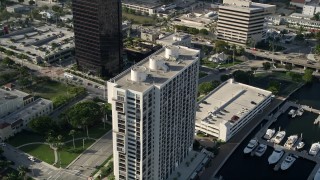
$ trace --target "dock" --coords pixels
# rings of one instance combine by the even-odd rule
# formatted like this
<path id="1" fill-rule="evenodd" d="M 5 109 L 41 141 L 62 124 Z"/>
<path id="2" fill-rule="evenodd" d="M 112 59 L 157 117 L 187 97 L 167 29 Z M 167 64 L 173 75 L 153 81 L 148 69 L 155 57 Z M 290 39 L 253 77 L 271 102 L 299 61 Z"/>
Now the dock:
<path id="1" fill-rule="evenodd" d="M 307 180 L 313 180 L 315 175 L 316 175 L 317 172 L 320 167 L 320 164 L 318 163 L 310 174 Z"/>
<path id="2" fill-rule="evenodd" d="M 286 152 L 282 157 L 277 163 L 274 168 L 274 171 L 278 171 L 280 168 L 282 163 L 286 158 L 289 154 L 289 152 Z"/>

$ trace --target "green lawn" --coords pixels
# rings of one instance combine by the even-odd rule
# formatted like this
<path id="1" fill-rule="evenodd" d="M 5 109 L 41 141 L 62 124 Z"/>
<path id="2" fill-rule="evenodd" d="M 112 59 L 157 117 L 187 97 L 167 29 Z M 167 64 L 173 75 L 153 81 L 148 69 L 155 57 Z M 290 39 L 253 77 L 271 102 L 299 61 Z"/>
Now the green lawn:
<path id="1" fill-rule="evenodd" d="M 208 74 L 204 72 L 200 71 L 199 72 L 199 78 L 201 78 L 207 76 Z"/>
<path id="2" fill-rule="evenodd" d="M 47 82 L 42 82 L 33 86 L 26 90 L 27 91 L 31 93 L 32 92 L 36 95 L 40 96 L 47 99 L 51 99 L 55 97 L 60 96 L 71 95 L 71 94 L 66 92 L 68 92 L 68 86 L 64 84 L 60 83 L 56 81 L 45 81 Z"/>
<path id="3" fill-rule="evenodd" d="M 122 12 L 122 15 L 124 19 L 127 19 L 133 21 L 134 23 L 141 24 L 154 24 L 155 20 L 148 16 L 143 16 L 131 14 L 124 12 Z"/>
<path id="4" fill-rule="evenodd" d="M 85 140 L 85 146 L 84 144 L 85 149 L 82 149 L 83 145 L 83 141 L 81 140 L 77 140 L 76 142 L 75 140 L 76 149 L 80 150 L 76 152 L 69 151 L 73 149 L 73 144 L 74 143 L 70 142 L 66 144 L 65 144 L 60 152 L 61 162 L 61 167 L 65 168 L 67 166 L 76 158 L 86 149 L 90 146 L 96 141 L 92 140 Z"/>
<path id="5" fill-rule="evenodd" d="M 48 146 L 50 145 L 39 144 L 35 144 L 37 145 L 31 145 L 25 146 L 21 148 L 20 149 L 25 152 L 43 161 L 48 163 L 49 164 L 53 164 L 55 159 L 54 155 L 54 151 Z"/>
<path id="6" fill-rule="evenodd" d="M 271 73 L 261 73 L 255 74 L 255 76 L 253 80 L 250 84 L 257 87 L 264 89 L 267 89 L 271 81 L 276 81 L 280 83 L 280 88 L 279 95 L 284 96 L 285 96 L 289 95 L 292 91 L 298 87 L 299 87 L 300 82 L 296 82 L 291 79 L 285 72 L 275 72 Z"/>
<path id="7" fill-rule="evenodd" d="M 8 143 L 11 145 L 16 147 L 21 145 L 33 142 L 44 142 L 45 140 L 46 139 L 42 136 L 41 136 L 38 134 L 28 131 L 23 131 L 8 139 L 7 142 Z"/>

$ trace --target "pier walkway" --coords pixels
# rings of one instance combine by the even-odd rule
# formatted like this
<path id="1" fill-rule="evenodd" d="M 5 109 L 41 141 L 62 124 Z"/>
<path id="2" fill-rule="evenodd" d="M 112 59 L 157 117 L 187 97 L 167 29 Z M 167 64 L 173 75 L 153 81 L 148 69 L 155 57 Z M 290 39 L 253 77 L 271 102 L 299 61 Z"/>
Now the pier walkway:
<path id="1" fill-rule="evenodd" d="M 307 180 L 314 180 L 314 178 L 317 172 L 320 167 L 320 164 L 318 163 L 310 174 Z"/>

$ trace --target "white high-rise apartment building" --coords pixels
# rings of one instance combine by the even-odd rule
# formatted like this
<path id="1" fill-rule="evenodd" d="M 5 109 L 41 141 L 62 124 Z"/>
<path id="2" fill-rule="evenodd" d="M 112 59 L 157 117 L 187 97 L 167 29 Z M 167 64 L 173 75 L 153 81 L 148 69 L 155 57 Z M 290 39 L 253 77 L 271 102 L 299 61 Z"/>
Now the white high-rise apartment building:
<path id="1" fill-rule="evenodd" d="M 198 80 L 199 63 L 200 51 L 180 46 L 167 46 L 112 79 L 108 83 L 108 102 L 112 104 L 114 172 L 116 179 L 140 180 L 151 179 L 167 179 L 171 173 L 175 170 L 188 154 L 192 148 L 195 124 L 196 100 Z"/>
<path id="2" fill-rule="evenodd" d="M 247 41 L 252 41 L 256 43 L 262 40 L 265 36 L 265 29 L 264 27 L 265 17 L 274 13 L 276 9 L 276 6 L 267 4 L 255 3 L 250 0 L 223 0 L 223 5 L 219 5 L 218 24 L 217 28 L 218 32 L 218 39 L 226 41 L 232 43 L 240 45 L 246 45 Z"/>

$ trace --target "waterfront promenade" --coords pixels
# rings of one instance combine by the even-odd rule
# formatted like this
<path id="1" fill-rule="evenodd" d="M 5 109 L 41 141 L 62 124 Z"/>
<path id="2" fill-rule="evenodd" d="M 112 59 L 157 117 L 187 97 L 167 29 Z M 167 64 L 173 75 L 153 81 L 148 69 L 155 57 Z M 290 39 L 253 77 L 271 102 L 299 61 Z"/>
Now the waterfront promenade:
<path id="1" fill-rule="evenodd" d="M 265 108 L 264 111 L 259 114 L 258 114 L 243 128 L 225 144 L 221 145 L 219 152 L 219 153 L 212 161 L 209 167 L 205 169 L 203 173 L 200 176 L 200 180 L 206 180 L 211 179 L 213 180 L 216 175 L 218 171 L 223 165 L 234 151 L 239 145 L 251 132 L 254 129 L 274 110 L 286 99 L 283 98 L 275 98 L 270 104 L 270 105 Z"/>

